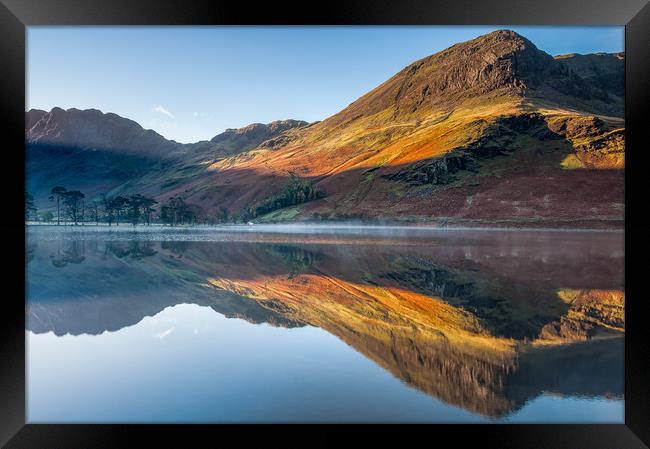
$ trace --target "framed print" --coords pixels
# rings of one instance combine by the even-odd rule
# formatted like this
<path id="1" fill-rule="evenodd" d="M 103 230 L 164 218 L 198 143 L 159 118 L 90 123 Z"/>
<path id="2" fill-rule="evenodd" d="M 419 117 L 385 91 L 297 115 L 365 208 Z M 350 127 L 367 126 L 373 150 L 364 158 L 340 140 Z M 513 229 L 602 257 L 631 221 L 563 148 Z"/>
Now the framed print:
<path id="1" fill-rule="evenodd" d="M 323 4 L 318 12 L 290 4 L 245 5 L 227 2 L 101 2 L 2 0 L 3 116 L 6 125 L 3 230 L 8 247 L 24 264 L 8 258 L 3 337 L 1 441 L 8 447 L 121 447 L 143 437 L 148 445 L 191 446 L 225 437 L 298 442 L 297 432 L 332 444 L 357 432 L 372 442 L 436 435 L 463 445 L 498 447 L 644 448 L 649 444 L 646 329 L 642 290 L 648 244 L 644 136 L 648 112 L 648 31 L 650 8 L 645 1 L 599 2 L 415 1 L 381 4 L 359 1 Z"/>

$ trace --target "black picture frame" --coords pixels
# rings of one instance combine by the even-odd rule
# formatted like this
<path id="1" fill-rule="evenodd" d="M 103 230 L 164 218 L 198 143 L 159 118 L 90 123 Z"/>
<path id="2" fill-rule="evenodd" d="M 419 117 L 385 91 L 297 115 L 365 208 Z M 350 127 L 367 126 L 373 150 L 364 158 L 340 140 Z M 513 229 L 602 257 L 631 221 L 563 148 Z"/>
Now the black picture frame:
<path id="1" fill-rule="evenodd" d="M 5 129 L 2 140 L 4 172 L 0 179 L 4 207 L 0 219 L 0 230 L 10 254 L 18 257 L 5 259 L 0 355 L 0 443 L 13 448 L 52 447 L 125 447 L 133 445 L 136 438 L 147 437 L 145 446 L 191 446 L 225 444 L 227 437 L 246 444 L 255 435 L 270 444 L 336 444 L 347 440 L 349 431 L 362 432 L 366 444 L 376 441 L 407 443 L 426 440 L 434 444 L 468 444 L 504 448 L 641 448 L 650 446 L 650 364 L 649 333 L 644 314 L 644 279 L 647 269 L 643 258 L 650 248 L 646 193 L 649 152 L 645 145 L 650 114 L 650 5 L 647 0 L 592 1 L 568 0 L 471 0 L 331 1 L 317 4 L 285 2 L 250 3 L 229 1 L 129 0 L 0 0 L 0 80 L 1 86 L 0 117 Z M 286 25 L 363 25 L 442 25 L 625 25 L 626 77 L 626 173 L 625 252 L 626 256 L 625 425 L 490 425 L 346 426 L 252 426 L 253 431 L 236 426 L 182 425 L 38 425 L 25 423 L 25 267 L 23 261 L 25 245 L 24 212 L 24 140 L 26 27 L 37 25 L 236 25 L 253 24 Z M 296 436 L 297 431 L 314 433 L 308 440 Z"/>

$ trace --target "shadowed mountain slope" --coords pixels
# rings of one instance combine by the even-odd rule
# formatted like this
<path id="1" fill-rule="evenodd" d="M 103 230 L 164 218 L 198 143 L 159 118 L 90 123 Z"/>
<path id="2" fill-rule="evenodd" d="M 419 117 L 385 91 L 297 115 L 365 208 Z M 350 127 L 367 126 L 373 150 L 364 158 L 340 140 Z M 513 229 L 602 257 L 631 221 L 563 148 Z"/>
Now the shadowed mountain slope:
<path id="1" fill-rule="evenodd" d="M 288 129 L 307 125 L 304 121 L 290 120 L 277 121 L 269 124 L 255 124 L 239 129 L 229 129 L 210 140 L 193 144 L 182 144 L 168 140 L 152 130 L 145 130 L 135 122 L 112 113 L 106 113 L 93 109 L 86 110 L 53 108 L 50 112 L 34 109 L 26 113 L 26 139 L 28 190 L 35 196 L 38 207 L 45 208 L 49 206 L 46 202 L 50 189 L 56 185 L 63 185 L 70 189 L 80 189 L 92 198 L 102 193 L 132 193 L 136 184 L 140 190 L 143 183 L 150 183 L 146 187 L 154 187 L 153 196 L 159 196 L 164 185 L 178 176 L 185 176 L 194 161 L 217 157 L 225 157 L 244 152 L 267 140 L 278 136 Z M 151 179 L 147 178 L 153 174 L 158 175 Z"/>
<path id="2" fill-rule="evenodd" d="M 103 113 L 97 109 L 80 110 L 73 108 L 66 110 L 55 107 L 49 112 L 34 110 L 27 113 L 26 138 L 30 144 L 44 144 L 56 146 L 92 150 L 99 150 L 128 153 L 148 157 L 160 157 L 167 156 L 181 148 L 181 144 L 166 139 L 154 131 L 143 129 L 138 123 L 111 113 Z"/>

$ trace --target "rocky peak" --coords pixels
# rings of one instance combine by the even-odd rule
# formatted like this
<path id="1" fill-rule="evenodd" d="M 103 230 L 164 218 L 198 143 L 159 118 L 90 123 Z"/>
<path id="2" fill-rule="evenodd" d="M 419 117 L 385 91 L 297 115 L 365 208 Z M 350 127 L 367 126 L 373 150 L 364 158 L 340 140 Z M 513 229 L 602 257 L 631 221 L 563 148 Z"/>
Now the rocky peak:
<path id="1" fill-rule="evenodd" d="M 499 30 L 466 42 L 454 45 L 442 51 L 412 63 L 387 81 L 355 102 L 343 111 L 344 115 L 370 115 L 389 108 L 394 108 L 396 115 L 412 114 L 419 111 L 428 110 L 435 106 L 452 106 L 464 99 L 488 94 L 515 95 L 523 95 L 526 89 L 535 87 L 542 82 L 540 75 L 554 61 L 551 56 L 541 51 L 531 42 L 513 31 Z"/>
<path id="2" fill-rule="evenodd" d="M 360 98 L 330 120 L 333 125 L 362 116 L 369 116 L 385 110 L 391 110 L 390 121 L 400 117 L 418 115 L 432 110 L 451 109 L 469 98 L 482 98 L 489 102 L 498 97 L 536 97 L 572 107 L 578 106 L 597 112 L 616 112 L 623 103 L 610 96 L 612 85 L 620 91 L 618 83 L 623 80 L 622 59 L 620 55 L 606 72 L 606 82 L 601 82 L 602 76 L 594 77 L 602 58 L 593 58 L 583 61 L 581 57 L 570 61 L 556 59 L 536 47 L 531 41 L 511 30 L 498 30 L 466 42 L 460 43 L 410 64 L 384 83 Z M 576 97 L 581 104 L 566 104 L 566 96 Z"/>

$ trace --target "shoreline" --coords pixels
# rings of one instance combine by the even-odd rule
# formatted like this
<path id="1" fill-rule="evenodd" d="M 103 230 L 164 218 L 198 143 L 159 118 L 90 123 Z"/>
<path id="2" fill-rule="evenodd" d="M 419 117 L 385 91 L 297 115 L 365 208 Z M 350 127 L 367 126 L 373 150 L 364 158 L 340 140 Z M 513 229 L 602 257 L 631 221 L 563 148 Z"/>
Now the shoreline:
<path id="1" fill-rule="evenodd" d="M 304 222 L 290 223 L 258 224 L 249 225 L 245 224 L 193 225 L 170 226 L 159 224 L 133 226 L 129 224 L 124 223 L 119 226 L 105 224 L 65 225 L 38 223 L 25 223 L 25 229 L 52 228 L 64 231 L 80 231 L 87 230 L 125 232 L 198 231 L 261 233 L 314 233 L 320 231 L 334 231 L 338 230 L 359 231 L 385 231 L 466 232 L 470 231 L 485 232 L 547 232 L 570 233 L 625 233 L 625 227 L 607 228 L 574 228 L 552 227 L 512 227 L 490 226 L 443 226 L 416 224 L 411 225 L 399 224 L 335 223 L 328 224 Z"/>

